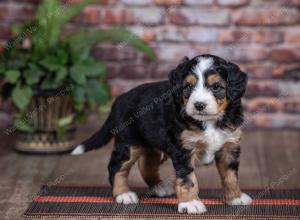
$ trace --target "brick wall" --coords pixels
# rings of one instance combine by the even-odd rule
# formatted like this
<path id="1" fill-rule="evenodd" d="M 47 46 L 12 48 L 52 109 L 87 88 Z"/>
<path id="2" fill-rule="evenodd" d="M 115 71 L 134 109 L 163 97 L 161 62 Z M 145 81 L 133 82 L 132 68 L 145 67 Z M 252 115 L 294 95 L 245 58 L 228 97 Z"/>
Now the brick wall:
<path id="1" fill-rule="evenodd" d="M 118 0 L 94 0 L 94 4 L 87 7 L 81 15 L 76 18 L 69 24 L 68 28 L 73 29 L 78 26 L 103 27 L 114 25 L 124 26 L 141 36 L 145 41 L 149 42 L 156 52 L 158 59 L 158 64 L 151 63 L 143 56 L 124 44 L 111 45 L 111 44 L 100 45 L 95 48 L 95 56 L 106 62 L 109 68 L 109 80 L 113 88 L 113 95 L 117 95 L 143 82 L 164 79 L 168 73 L 178 62 L 184 56 L 193 56 L 204 53 L 212 53 L 233 61 L 241 65 L 242 69 L 250 73 L 250 79 L 244 104 L 247 114 L 247 127 L 281 128 L 285 127 L 300 128 L 300 36 L 300 0 Z M 38 0 L 0 0 L 0 41 L 2 45 L 10 35 L 9 30 L 10 24 L 22 21 L 33 16 Z"/>

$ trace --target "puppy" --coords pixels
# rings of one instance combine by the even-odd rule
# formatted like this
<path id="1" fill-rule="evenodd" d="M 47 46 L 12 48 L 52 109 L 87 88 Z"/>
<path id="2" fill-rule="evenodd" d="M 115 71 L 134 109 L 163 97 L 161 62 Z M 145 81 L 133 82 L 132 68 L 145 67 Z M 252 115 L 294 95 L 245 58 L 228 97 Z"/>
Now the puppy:
<path id="1" fill-rule="evenodd" d="M 128 175 L 131 167 L 137 162 L 142 176 L 145 181 L 154 191 L 159 196 L 167 196 L 176 192 L 178 200 L 178 212 L 203 213 L 207 209 L 198 196 L 199 192 L 197 180 L 195 174 L 195 167 L 210 164 L 215 161 L 221 179 L 225 194 L 225 202 L 230 205 L 249 205 L 252 199 L 240 190 L 238 182 L 238 174 L 241 132 L 240 128 L 243 122 L 243 114 L 241 99 L 245 91 L 247 82 L 247 75 L 240 70 L 238 66 L 219 57 L 206 54 L 190 59 L 186 58 L 173 70 L 169 74 L 169 80 L 142 85 L 122 95 L 116 99 L 112 107 L 111 112 L 101 129 L 90 138 L 74 149 L 72 154 L 77 155 L 101 147 L 109 142 L 113 136 L 116 143 L 108 166 L 109 174 L 109 180 L 113 188 L 113 195 L 118 203 L 128 204 L 137 203 L 138 199 L 137 195 L 129 189 L 127 182 Z M 176 176 L 175 186 L 170 186 L 161 180 L 159 174 L 159 166 L 167 158 L 171 158 Z"/>

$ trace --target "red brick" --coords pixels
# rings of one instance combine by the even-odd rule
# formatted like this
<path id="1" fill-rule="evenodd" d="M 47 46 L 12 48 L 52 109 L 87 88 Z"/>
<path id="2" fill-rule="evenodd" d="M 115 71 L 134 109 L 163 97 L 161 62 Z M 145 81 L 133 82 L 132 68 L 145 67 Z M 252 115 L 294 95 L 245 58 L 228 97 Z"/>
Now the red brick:
<path id="1" fill-rule="evenodd" d="M 0 38 L 3 39 L 7 39 L 11 37 L 11 35 L 10 28 L 8 26 L 4 25 L 0 25 Z"/>
<path id="2" fill-rule="evenodd" d="M 247 101 L 246 106 L 246 111 L 249 112 L 253 113 L 270 112 L 278 112 L 282 110 L 282 100 L 281 100 L 276 97 L 271 97 L 273 98 L 255 98 Z"/>
<path id="3" fill-rule="evenodd" d="M 144 78 L 148 78 L 152 72 L 153 71 L 153 67 L 150 65 L 142 64 L 138 64 L 135 63 L 131 64 L 125 64 L 120 67 L 120 77 L 126 79 L 133 79 Z"/>
<path id="4" fill-rule="evenodd" d="M 154 32 L 150 30 L 145 30 L 142 37 L 144 41 L 148 43 L 155 40 L 156 36 L 155 32 Z"/>
<path id="5" fill-rule="evenodd" d="M 277 113 L 275 114 L 251 114 L 247 117 L 246 118 L 248 122 L 246 126 L 247 127 L 251 127 L 270 128 L 299 128 L 300 126 L 300 117 L 297 115 L 293 115 Z"/>
<path id="6" fill-rule="evenodd" d="M 99 8 L 94 6 L 89 6 L 91 7 L 86 7 L 83 12 L 84 22 L 88 24 L 99 24 L 100 22 L 100 10 Z"/>
<path id="7" fill-rule="evenodd" d="M 294 0 L 286 1 L 284 0 L 283 4 L 287 4 L 300 7 L 300 0 Z"/>
<path id="8" fill-rule="evenodd" d="M 220 42 L 229 43 L 240 43 L 251 42 L 252 36 L 252 32 L 248 30 L 238 29 L 223 29 L 225 30 L 219 31 L 218 41 L 219 40 Z"/>
<path id="9" fill-rule="evenodd" d="M 191 29 L 190 27 L 186 33 L 187 37 L 187 40 L 191 42 L 206 43 L 213 42 L 217 42 L 218 36 L 218 32 L 216 29 L 206 28 L 200 28 L 192 27 Z"/>
<path id="10" fill-rule="evenodd" d="M 289 8 L 283 7 L 285 8 L 277 7 L 261 7 L 259 8 L 251 8 L 243 9 L 235 11 L 232 17 L 233 21 L 235 24 L 244 25 L 251 25 L 255 26 L 262 25 L 273 25 L 296 24 L 300 22 L 300 14 L 298 10 L 294 8 Z"/>
<path id="11" fill-rule="evenodd" d="M 179 64 L 175 62 L 171 63 L 173 62 L 166 63 L 164 62 L 159 64 L 158 64 L 155 69 L 151 74 L 151 77 L 154 78 L 167 79 L 170 72 L 172 70 Z"/>
<path id="12" fill-rule="evenodd" d="M 272 75 L 273 65 L 269 63 L 265 63 L 253 62 L 249 63 L 251 64 L 246 64 L 243 66 L 243 70 L 247 72 L 251 78 L 270 78 L 274 75 Z"/>
<path id="13" fill-rule="evenodd" d="M 278 80 L 277 82 L 279 90 L 279 96 L 283 98 L 287 98 L 292 97 L 299 98 L 300 96 L 300 92 L 299 87 L 300 89 L 300 85 L 299 81 L 285 80 Z"/>
<path id="14" fill-rule="evenodd" d="M 130 24 L 134 22 L 134 15 L 129 10 L 121 9 L 109 9 L 105 11 L 104 20 L 105 23 L 110 24 Z"/>
<path id="15" fill-rule="evenodd" d="M 0 18 L 2 21 L 5 20 L 5 19 L 8 15 L 9 11 L 8 13 L 8 7 L 7 7 L 4 5 L 0 5 Z"/>
<path id="16" fill-rule="evenodd" d="M 124 3 L 126 5 L 131 5 L 142 6 L 151 5 L 152 1 L 153 0 L 120 0 L 120 2 Z"/>
<path id="17" fill-rule="evenodd" d="M 158 57 L 159 60 L 164 61 L 168 61 L 179 62 L 184 56 L 188 56 L 191 57 L 197 55 L 197 53 L 193 47 L 188 45 L 180 44 L 173 44 L 169 43 L 171 44 L 165 44 L 160 46 L 156 49 L 156 53 Z"/>
<path id="18" fill-rule="evenodd" d="M 162 9 L 164 8 L 156 7 L 148 7 L 146 8 L 132 8 L 131 11 L 133 14 L 134 19 L 137 24 L 155 25 L 160 24 L 162 23 L 164 18 L 168 12 L 169 11 Z"/>
<path id="19" fill-rule="evenodd" d="M 111 62 L 112 63 L 108 63 L 106 62 L 105 64 L 107 68 L 107 78 L 110 79 L 116 78 L 120 76 L 120 70 L 119 65 L 116 65 L 118 64 Z"/>
<path id="20" fill-rule="evenodd" d="M 171 23 L 179 25 L 190 25 L 194 24 L 209 25 L 228 25 L 229 23 L 229 12 L 226 10 L 218 9 L 220 10 L 208 10 L 210 9 L 205 10 L 190 8 L 181 8 L 183 9 L 178 9 L 170 10 L 169 17 Z"/>
<path id="21" fill-rule="evenodd" d="M 277 78 L 284 78 L 291 79 L 300 80 L 300 68 L 299 63 L 295 63 L 291 64 L 278 64 L 274 67 L 272 69 L 272 76 L 276 77 Z"/>
<path id="22" fill-rule="evenodd" d="M 186 0 L 183 2 L 187 5 L 192 5 L 190 6 L 199 5 L 212 5 L 214 4 L 214 0 Z"/>
<path id="23" fill-rule="evenodd" d="M 41 2 L 41 0 L 18 0 L 18 3 L 26 3 L 37 4 Z"/>
<path id="24" fill-rule="evenodd" d="M 160 5 L 169 6 L 174 5 L 178 5 L 182 4 L 183 0 L 154 0 L 155 4 Z"/>
<path id="25" fill-rule="evenodd" d="M 278 43 L 282 41 L 282 36 L 281 32 L 273 30 L 258 30 L 260 31 L 256 31 L 254 37 L 254 41 L 258 43 L 264 43 L 268 44 L 273 43 Z"/>
<path id="26" fill-rule="evenodd" d="M 284 31 L 284 38 L 286 42 L 293 43 L 298 43 L 299 45 L 300 41 L 300 28 L 289 28 Z"/>
<path id="27" fill-rule="evenodd" d="M 104 45 L 102 44 L 96 47 L 95 46 L 94 53 L 95 57 L 101 60 L 107 60 L 111 61 L 122 60 L 133 60 L 135 59 L 137 54 L 135 50 L 131 47 L 125 43 L 119 43 L 121 44 L 109 45 Z"/>
<path id="28" fill-rule="evenodd" d="M 1 53 L 5 50 L 6 44 L 6 43 L 0 40 L 0 53 Z"/>
<path id="29" fill-rule="evenodd" d="M 139 26 L 135 26 L 127 28 L 133 33 L 141 38 L 146 42 L 148 43 L 153 41 L 155 40 L 157 36 L 156 37 L 156 32 L 155 28 L 147 27 L 147 28 Z"/>
<path id="30" fill-rule="evenodd" d="M 249 80 L 249 82 L 246 91 L 246 97 L 253 97 L 262 95 L 265 96 L 278 96 L 280 93 L 279 89 L 278 84 L 271 80 Z"/>
<path id="31" fill-rule="evenodd" d="M 92 3 L 96 4 L 109 5 L 113 5 L 119 0 L 93 0 Z M 63 2 L 72 3 L 79 3 L 84 1 L 82 0 L 62 0 Z"/>
<path id="32" fill-rule="evenodd" d="M 139 85 L 146 83 L 152 82 L 155 80 L 151 79 L 143 79 L 135 80 L 117 79 L 112 79 L 114 80 L 110 80 L 109 83 L 112 87 L 113 93 L 112 91 L 113 96 L 117 96 L 123 93 L 128 91 L 133 88 L 137 87 Z"/>
<path id="33" fill-rule="evenodd" d="M 299 115 L 300 111 L 300 100 L 295 98 L 293 99 L 285 99 L 283 102 L 283 111 L 287 113 L 298 113 Z"/>
<path id="34" fill-rule="evenodd" d="M 266 60 L 269 56 L 269 51 L 267 48 L 258 46 L 253 46 L 251 47 L 243 45 L 244 46 L 233 44 L 231 45 L 226 45 L 214 47 L 215 46 L 211 47 L 210 52 L 211 53 L 215 54 L 229 60 L 239 62 L 260 61 Z"/>
<path id="35" fill-rule="evenodd" d="M 249 4 L 250 0 L 217 0 L 217 3 L 222 6 L 231 6 L 235 7 L 240 6 L 244 6 Z"/>
<path id="36" fill-rule="evenodd" d="M 111 85 L 111 93 L 112 97 L 116 97 L 120 95 L 124 92 L 122 87 L 121 87 L 117 85 Z"/>
<path id="37" fill-rule="evenodd" d="M 186 30 L 185 28 L 181 28 L 174 26 L 165 26 L 160 28 L 156 30 L 157 34 L 157 41 L 177 42 L 183 42 L 186 40 L 185 36 Z"/>
<path id="38" fill-rule="evenodd" d="M 300 61 L 300 47 L 290 46 L 282 46 L 280 47 L 272 48 L 271 52 L 271 56 L 272 60 L 276 61 L 277 62 L 287 62 Z"/>
<path id="39" fill-rule="evenodd" d="M 34 9 L 33 7 L 25 5 L 9 4 L 5 5 L 0 5 L 0 18 L 2 21 L 13 22 L 18 22 L 31 19 L 33 18 L 35 14 Z"/>

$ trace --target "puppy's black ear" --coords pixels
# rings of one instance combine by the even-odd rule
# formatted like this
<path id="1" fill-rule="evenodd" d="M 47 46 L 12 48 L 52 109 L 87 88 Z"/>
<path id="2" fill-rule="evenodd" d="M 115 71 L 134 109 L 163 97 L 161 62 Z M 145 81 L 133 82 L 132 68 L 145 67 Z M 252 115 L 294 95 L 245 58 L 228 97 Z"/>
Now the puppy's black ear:
<path id="1" fill-rule="evenodd" d="M 184 57 L 180 64 L 173 70 L 168 75 L 170 86 L 171 84 L 173 96 L 175 97 L 176 101 L 181 102 L 182 100 L 182 91 L 183 81 L 185 76 L 188 72 L 189 71 L 189 67 L 188 62 L 189 64 L 189 59 L 188 57 Z"/>
<path id="2" fill-rule="evenodd" d="M 227 62 L 225 66 L 226 66 L 227 74 L 227 96 L 230 102 L 235 102 L 235 101 L 240 99 L 244 94 L 245 93 L 248 79 L 248 77 L 246 73 L 241 71 L 239 67 L 235 64 L 230 62 Z"/>

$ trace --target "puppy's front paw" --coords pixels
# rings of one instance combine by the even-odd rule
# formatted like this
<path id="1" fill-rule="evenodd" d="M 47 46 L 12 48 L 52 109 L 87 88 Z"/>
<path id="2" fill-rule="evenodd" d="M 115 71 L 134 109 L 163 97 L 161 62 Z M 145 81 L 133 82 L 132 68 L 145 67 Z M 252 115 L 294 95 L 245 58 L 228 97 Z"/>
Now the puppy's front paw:
<path id="1" fill-rule="evenodd" d="M 185 212 L 189 214 L 198 214 L 206 212 L 207 210 L 204 204 L 199 200 L 193 200 L 189 202 L 183 202 L 179 203 L 178 208 L 178 212 L 183 213 Z"/>
<path id="2" fill-rule="evenodd" d="M 241 193 L 241 196 L 237 198 L 236 198 L 233 199 L 225 202 L 229 205 L 250 205 L 252 202 L 252 200 L 250 196 L 244 193 Z"/>
<path id="3" fill-rule="evenodd" d="M 166 182 L 162 182 L 162 183 L 157 185 L 152 189 L 155 195 L 159 197 L 163 197 L 173 195 L 175 194 L 175 188 L 174 184 Z"/>
<path id="4" fill-rule="evenodd" d="M 127 204 L 134 204 L 138 203 L 138 197 L 135 192 L 130 191 L 128 192 L 126 192 L 117 196 L 116 198 L 116 202 L 118 203 Z"/>

